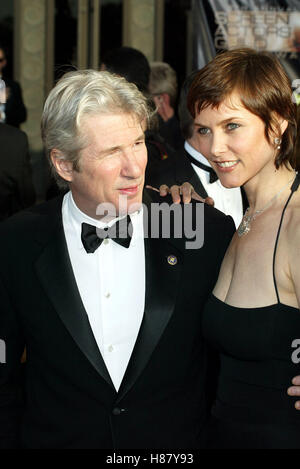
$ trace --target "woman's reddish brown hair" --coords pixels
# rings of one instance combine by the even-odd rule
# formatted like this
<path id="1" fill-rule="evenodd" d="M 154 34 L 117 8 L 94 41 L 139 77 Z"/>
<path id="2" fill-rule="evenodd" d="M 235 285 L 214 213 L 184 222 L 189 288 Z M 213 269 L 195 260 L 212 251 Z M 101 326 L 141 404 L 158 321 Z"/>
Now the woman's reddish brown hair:
<path id="1" fill-rule="evenodd" d="M 297 131 L 296 116 L 296 105 L 292 100 L 292 90 L 289 79 L 278 59 L 272 54 L 265 52 L 259 52 L 246 48 L 227 51 L 218 55 L 202 69 L 197 74 L 190 88 L 187 99 L 188 108 L 193 117 L 209 106 L 216 107 L 234 92 L 238 93 L 242 104 L 248 110 L 262 119 L 265 124 L 265 134 L 269 144 L 271 135 L 282 138 L 281 147 L 275 159 L 275 165 L 277 170 L 282 164 L 296 166 L 295 155 L 293 150 Z M 278 116 L 288 121 L 288 126 L 282 136 L 278 121 Z"/>

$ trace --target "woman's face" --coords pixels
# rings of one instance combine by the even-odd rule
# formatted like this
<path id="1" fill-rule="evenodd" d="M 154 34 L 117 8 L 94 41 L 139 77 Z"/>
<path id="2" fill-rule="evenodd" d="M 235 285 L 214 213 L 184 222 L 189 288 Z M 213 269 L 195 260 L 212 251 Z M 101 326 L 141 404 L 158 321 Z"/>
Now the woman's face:
<path id="1" fill-rule="evenodd" d="M 261 172 L 267 175 L 270 170 L 274 172 L 274 161 L 276 153 L 276 147 L 274 144 L 274 137 L 268 142 L 265 136 L 265 124 L 260 118 L 249 111 L 243 106 L 237 94 L 233 94 L 222 102 L 218 108 L 214 108 L 210 106 L 200 112 L 195 118 L 195 128 L 197 136 L 198 149 L 209 161 L 217 173 L 223 186 L 230 188 L 241 186 Z"/>

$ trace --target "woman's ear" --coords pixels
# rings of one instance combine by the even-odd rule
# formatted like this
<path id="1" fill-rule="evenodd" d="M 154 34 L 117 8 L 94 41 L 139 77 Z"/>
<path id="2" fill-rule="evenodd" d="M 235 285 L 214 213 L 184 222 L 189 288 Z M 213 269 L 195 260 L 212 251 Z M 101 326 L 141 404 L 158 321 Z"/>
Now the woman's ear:
<path id="1" fill-rule="evenodd" d="M 277 113 L 273 112 L 272 115 L 271 121 L 272 129 L 270 135 L 271 139 L 273 139 L 277 138 L 281 139 L 284 133 L 288 126 L 288 121 L 281 116 Z"/>
<path id="2" fill-rule="evenodd" d="M 279 122 L 280 129 L 281 131 L 281 135 L 283 135 L 288 126 L 288 121 L 284 119 L 281 119 Z"/>
<path id="3" fill-rule="evenodd" d="M 73 178 L 73 165 L 71 161 L 66 160 L 62 153 L 58 150 L 57 149 L 53 149 L 52 151 L 51 149 L 50 157 L 53 165 L 56 171 L 59 175 L 61 177 L 65 180 L 69 182 L 72 182 Z"/>

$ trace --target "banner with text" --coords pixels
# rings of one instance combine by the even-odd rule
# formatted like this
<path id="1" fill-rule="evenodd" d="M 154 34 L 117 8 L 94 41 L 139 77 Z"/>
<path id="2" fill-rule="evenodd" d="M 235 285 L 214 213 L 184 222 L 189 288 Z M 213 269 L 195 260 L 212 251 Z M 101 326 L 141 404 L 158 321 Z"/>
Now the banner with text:
<path id="1" fill-rule="evenodd" d="M 258 50 L 269 51 L 277 54 L 292 80 L 300 75 L 300 0 L 294 0 L 276 1 L 268 0 L 194 0 L 194 35 L 197 49 L 201 48 L 203 57 L 203 49 L 208 43 L 213 45 L 215 52 L 241 47 L 250 47 Z M 203 19 L 198 19 L 201 14 L 206 16 L 207 34 L 210 40 L 203 44 Z M 204 61 L 198 62 L 196 66 L 200 68 L 205 65 Z M 202 26 L 200 33 L 199 29 L 200 22 Z"/>

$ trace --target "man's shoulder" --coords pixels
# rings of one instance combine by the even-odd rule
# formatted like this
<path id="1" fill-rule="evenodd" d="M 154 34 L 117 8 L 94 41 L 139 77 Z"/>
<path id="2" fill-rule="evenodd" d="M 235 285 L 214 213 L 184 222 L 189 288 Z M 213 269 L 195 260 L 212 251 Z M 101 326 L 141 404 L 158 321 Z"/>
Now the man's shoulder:
<path id="1" fill-rule="evenodd" d="M 189 207 L 189 208 L 193 213 L 200 209 L 203 210 L 204 215 L 208 222 L 213 223 L 223 223 L 227 220 L 232 218 L 210 205 L 192 199 L 189 204 L 183 204 L 182 201 L 179 205 L 183 211 L 185 207 Z M 165 197 L 160 196 L 159 192 L 150 189 L 146 189 L 145 194 L 145 199 L 148 203 L 153 204 L 165 204 L 174 206 L 171 195 L 163 196 Z"/>
<path id="2" fill-rule="evenodd" d="M 222 212 L 207 204 L 193 200 L 188 204 L 173 204 L 171 196 L 161 197 L 157 191 L 147 191 L 147 205 L 149 223 L 166 228 L 170 226 L 170 239 L 177 238 L 176 231 L 180 230 L 183 240 L 192 233 L 196 236 L 205 238 L 207 246 L 216 243 L 226 243 L 233 235 L 235 231 L 235 226 L 232 217 L 226 215 Z M 162 214 L 158 218 L 158 212 Z"/>
<path id="3" fill-rule="evenodd" d="M 223 213 L 223 212 L 217 209 L 211 205 L 204 203 L 204 216 L 206 221 L 213 224 L 224 224 L 224 223 L 228 224 L 232 224 L 234 230 L 234 223 L 232 217 Z"/>

